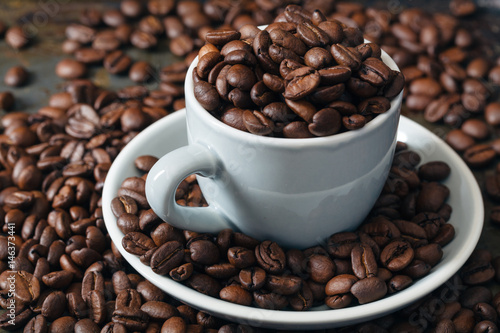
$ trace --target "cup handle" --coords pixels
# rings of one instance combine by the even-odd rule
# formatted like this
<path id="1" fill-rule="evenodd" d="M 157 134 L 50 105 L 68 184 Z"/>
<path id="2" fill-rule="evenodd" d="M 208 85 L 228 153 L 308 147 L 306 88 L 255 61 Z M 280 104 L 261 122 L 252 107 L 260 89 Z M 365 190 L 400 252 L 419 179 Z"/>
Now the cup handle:
<path id="1" fill-rule="evenodd" d="M 150 170 L 146 182 L 146 196 L 149 203 L 154 212 L 162 219 L 175 227 L 200 232 L 216 233 L 225 228 L 231 228 L 229 221 L 221 212 L 211 205 L 207 207 L 186 207 L 177 204 L 175 200 L 175 193 L 178 186 L 186 177 L 194 173 L 198 174 L 204 177 L 216 178 L 220 163 L 218 159 L 212 151 L 208 148 L 199 144 L 191 144 L 172 151 L 161 158 Z"/>

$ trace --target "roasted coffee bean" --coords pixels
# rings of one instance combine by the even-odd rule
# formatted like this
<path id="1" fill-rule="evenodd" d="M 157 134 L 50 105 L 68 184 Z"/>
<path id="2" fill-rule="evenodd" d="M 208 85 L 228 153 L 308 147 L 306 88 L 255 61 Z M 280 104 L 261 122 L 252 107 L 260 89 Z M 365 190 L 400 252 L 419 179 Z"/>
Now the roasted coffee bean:
<path id="1" fill-rule="evenodd" d="M 114 323 L 122 324 L 124 326 L 129 330 L 137 330 L 141 331 L 146 329 L 149 318 L 147 314 L 143 311 L 139 309 L 130 307 L 122 307 L 124 308 L 119 308 L 114 311 L 112 315 L 112 319 Z"/>
<path id="2" fill-rule="evenodd" d="M 317 26 L 312 24 L 306 21 L 297 25 L 297 33 L 299 37 L 307 46 L 311 47 L 315 47 L 319 46 L 321 47 L 325 46 L 330 43 L 330 37 L 327 33 Z"/>
<path id="3" fill-rule="evenodd" d="M 326 283 L 334 276 L 336 272 L 336 268 L 334 262 L 327 256 L 322 255 L 318 254 L 313 254 L 307 258 L 307 264 L 306 269 L 309 274 L 310 278 L 315 282 L 320 283 Z"/>
<path id="4" fill-rule="evenodd" d="M 264 73 L 263 77 L 263 81 L 266 86 L 271 90 L 278 93 L 283 93 L 285 89 L 285 84 L 283 79 L 276 75 L 271 74 L 267 73 Z"/>
<path id="5" fill-rule="evenodd" d="M 315 89 L 319 86 L 320 82 L 320 76 L 318 72 L 312 68 L 308 67 L 302 67 L 290 73 L 286 76 L 285 80 L 289 81 L 285 87 L 285 91 L 283 95 L 286 99 L 291 100 L 298 100 L 308 95 Z"/>
<path id="6" fill-rule="evenodd" d="M 148 155 L 143 155 L 135 159 L 134 163 L 137 169 L 138 169 L 144 172 L 148 172 L 152 167 L 158 160 L 158 158 L 154 156 Z"/>
<path id="7" fill-rule="evenodd" d="M 417 212 L 437 212 L 447 199 L 449 195 L 449 190 L 446 186 L 436 182 L 431 182 L 429 183 L 425 183 L 423 184 L 420 192 L 417 197 L 416 208 Z"/>
<path id="8" fill-rule="evenodd" d="M 38 316 L 32 318 L 26 325 L 24 329 L 24 332 L 32 333 L 37 332 L 42 332 L 47 331 L 47 320 L 41 315 L 36 315 Z"/>
<path id="9" fill-rule="evenodd" d="M 77 321 L 75 318 L 68 316 L 64 316 L 55 320 L 50 324 L 49 328 L 49 332 L 74 332 L 74 328 Z"/>
<path id="10" fill-rule="evenodd" d="M 149 33 L 143 31 L 135 30 L 130 36 L 130 42 L 136 47 L 140 49 L 148 49 L 152 48 L 156 46 L 158 42 L 157 38 L 153 35 Z"/>
<path id="11" fill-rule="evenodd" d="M 390 109 L 390 102 L 387 98 L 383 97 L 372 97 L 366 99 L 360 103 L 359 102 L 358 109 L 359 113 L 365 117 L 386 112 Z"/>
<path id="12" fill-rule="evenodd" d="M 264 270 L 258 267 L 251 267 L 247 268 L 241 270 L 239 274 L 239 279 L 241 283 L 242 287 L 250 291 L 260 290 L 264 285 L 266 281 L 266 274 Z"/>
<path id="13" fill-rule="evenodd" d="M 240 64 L 250 67 L 253 67 L 257 65 L 257 60 L 255 56 L 249 51 L 251 50 L 243 49 L 237 49 L 227 53 L 224 57 L 224 62 L 231 65 Z M 222 55 L 222 51 L 221 49 L 221 53 Z"/>
<path id="14" fill-rule="evenodd" d="M 148 315 L 150 319 L 161 321 L 166 320 L 174 316 L 178 315 L 177 309 L 172 305 L 164 302 L 154 301 L 149 301 L 142 304 L 140 308 L 144 312 Z"/>
<path id="15" fill-rule="evenodd" d="M 476 168 L 483 167 L 489 164 L 496 156 L 496 152 L 489 145 L 485 144 L 478 144 L 473 146 L 472 146 L 465 151 L 463 157 L 467 164 L 472 167 Z"/>
<path id="16" fill-rule="evenodd" d="M 475 141 L 473 138 L 466 134 L 461 130 L 457 129 L 453 129 L 455 130 L 452 130 L 447 134 L 445 139 L 448 144 L 454 149 L 460 152 L 466 150 L 474 145 Z"/>
<path id="17" fill-rule="evenodd" d="M 164 275 L 168 274 L 171 270 L 181 264 L 184 258 L 183 248 L 182 244 L 176 241 L 171 241 L 162 245 L 156 250 L 151 258 L 151 262 L 150 265 L 154 272 L 158 274 Z"/>
<path id="18" fill-rule="evenodd" d="M 165 297 L 164 293 L 157 287 L 150 282 L 146 280 L 145 280 L 138 282 L 136 288 L 139 293 L 140 293 L 142 298 L 146 301 L 163 301 Z M 130 275 L 128 275 L 129 277 L 130 279 Z"/>
<path id="19" fill-rule="evenodd" d="M 14 281 L 16 293 L 15 294 L 15 299 L 21 303 L 28 304 L 34 301 L 36 302 L 40 295 L 41 290 L 39 280 L 31 274 L 25 271 L 17 271 L 15 274 L 15 281 Z"/>
<path id="20" fill-rule="evenodd" d="M 66 299 L 65 294 L 61 291 L 53 291 L 46 297 L 42 304 L 41 313 L 47 320 L 52 321 L 62 316 L 66 308 Z"/>
<path id="21" fill-rule="evenodd" d="M 413 260 L 414 256 L 414 251 L 408 243 L 404 241 L 394 241 L 385 246 L 380 255 L 380 259 L 383 265 L 392 271 L 399 271 L 405 268 Z"/>
<path id="22" fill-rule="evenodd" d="M 18 87 L 24 85 L 28 79 L 29 74 L 28 72 L 24 67 L 20 66 L 17 66 L 10 68 L 6 73 L 4 77 L 4 83 L 9 86 L 16 87 Z"/>
<path id="23" fill-rule="evenodd" d="M 230 263 L 236 267 L 242 269 L 254 265 L 256 261 L 256 258 L 253 251 L 249 249 L 242 247 L 233 247 L 228 249 L 227 253 L 227 257 Z"/>
<path id="24" fill-rule="evenodd" d="M 279 245 L 274 242 L 269 241 L 265 241 L 258 245 L 255 249 L 255 256 L 258 264 L 267 272 L 273 274 L 277 274 L 281 273 L 284 269 L 286 264 L 286 258 L 285 254 Z"/>
<path id="25" fill-rule="evenodd" d="M 56 75 L 64 79 L 76 79 L 85 76 L 87 70 L 84 64 L 76 60 L 70 59 L 64 59 L 59 62 L 56 67 Z"/>
<path id="26" fill-rule="evenodd" d="M 340 65 L 349 67 L 352 70 L 356 70 L 360 68 L 361 62 L 361 54 L 356 49 L 347 47 L 340 44 L 332 44 L 330 52 L 331 50 L 332 55 L 336 62 Z"/>
<path id="27" fill-rule="evenodd" d="M 162 332 L 186 332 L 188 328 L 188 324 L 186 323 L 184 319 L 178 316 L 174 316 L 166 320 L 163 324 L 161 328 Z"/>
<path id="28" fill-rule="evenodd" d="M 220 284 L 216 280 L 205 274 L 195 273 L 185 282 L 191 287 L 201 293 L 211 296 L 216 297 L 219 293 L 221 289 Z"/>
<path id="29" fill-rule="evenodd" d="M 314 301 L 313 299 L 313 295 L 311 290 L 307 284 L 303 284 L 301 289 L 297 294 L 290 297 L 289 296 L 289 301 L 290 305 L 294 310 L 298 311 L 302 311 L 310 309 L 312 306 Z"/>
<path id="30" fill-rule="evenodd" d="M 473 310 L 476 318 L 479 318 L 476 320 L 486 321 L 484 320 L 496 322 L 497 318 L 497 314 L 495 309 L 489 304 L 487 303 L 482 303 L 480 302 L 475 304 L 472 310 Z"/>
<path id="31" fill-rule="evenodd" d="M 45 285 L 51 288 L 60 289 L 65 289 L 71 282 L 73 278 L 73 274 L 72 273 L 68 271 L 63 270 L 61 271 L 54 271 L 47 274 L 42 277 L 42 280 Z"/>
<path id="32" fill-rule="evenodd" d="M 14 96 L 11 92 L 7 91 L 5 92 L 0 92 L 0 109 L 4 110 L 5 111 L 11 111 L 14 106 L 15 100 Z"/>
<path id="33" fill-rule="evenodd" d="M 415 250 L 415 258 L 424 261 L 430 265 L 433 266 L 437 264 L 441 259 L 443 255 L 443 252 L 440 245 L 435 243 L 430 244 L 419 247 Z"/>
<path id="34" fill-rule="evenodd" d="M 484 114 L 486 122 L 491 125 L 496 126 L 500 124 L 500 103 L 496 102 L 492 102 L 488 104 L 487 104 L 484 111 Z"/>
<path id="35" fill-rule="evenodd" d="M 173 269 L 169 272 L 170 277 L 174 280 L 177 281 L 183 281 L 187 279 L 192 275 L 193 271 L 193 266 L 191 263 L 187 263 Z M 208 269 L 207 267 L 206 271 L 209 275 L 211 274 L 207 271 Z M 230 271 L 230 273 L 235 273 L 234 271 Z M 223 278 L 225 278 L 226 277 L 225 273 Z"/>
<path id="36" fill-rule="evenodd" d="M 350 290 L 353 295 L 357 298 L 360 304 L 364 304 L 381 298 L 386 295 L 387 291 L 387 286 L 382 280 L 377 277 L 369 277 L 362 280 L 355 282 L 352 286 Z"/>
<path id="37" fill-rule="evenodd" d="M 286 296 L 268 292 L 262 291 L 254 291 L 253 294 L 254 300 L 258 306 L 265 309 L 280 310 L 288 305 L 288 301 Z"/>
<path id="38" fill-rule="evenodd" d="M 462 124 L 461 128 L 465 133 L 478 140 L 482 140 L 486 139 L 489 135 L 489 130 L 487 125 L 485 122 L 478 119 L 468 119 Z"/>
<path id="39" fill-rule="evenodd" d="M 122 244 L 125 250 L 130 253 L 138 255 L 143 255 L 149 250 L 156 246 L 152 239 L 148 237 L 142 233 L 138 232 L 133 232 L 125 235 L 122 240 Z"/>
<path id="40" fill-rule="evenodd" d="M 215 30 L 207 33 L 205 36 L 206 41 L 212 44 L 217 46 L 221 46 L 230 42 L 231 41 L 239 39 L 241 35 L 238 31 L 232 30 Z"/>
<path id="41" fill-rule="evenodd" d="M 409 276 L 414 279 L 416 279 L 424 276 L 429 273 L 432 267 L 426 262 L 419 259 L 415 259 L 401 272 L 404 274 Z"/>
<path id="42" fill-rule="evenodd" d="M 138 308 L 140 307 L 142 303 L 141 296 L 135 289 L 124 289 L 122 290 L 116 294 L 116 299 L 115 308 L 123 308 L 127 307 Z"/>
<path id="43" fill-rule="evenodd" d="M 112 74 L 119 74 L 125 72 L 130 66 L 132 62 L 131 58 L 122 51 L 118 50 L 107 55 L 104 59 L 104 66 L 107 71 Z"/>
<path id="44" fill-rule="evenodd" d="M 219 51 L 217 50 L 214 52 L 209 52 L 202 56 L 200 59 L 196 68 L 197 73 L 201 79 L 207 79 L 208 75 L 215 65 L 219 63 L 222 57 Z M 231 63 L 231 60 L 226 62 L 232 65 L 235 63 Z"/>
<path id="45" fill-rule="evenodd" d="M 363 279 L 368 277 L 377 275 L 377 268 L 378 270 L 376 259 L 371 247 L 363 243 L 359 243 L 352 248 L 351 254 L 352 268 L 354 273 L 359 280 Z"/>
<path id="46" fill-rule="evenodd" d="M 479 284 L 484 283 L 490 280 L 494 277 L 495 272 L 493 267 L 490 262 L 481 260 L 477 261 L 465 265 L 461 270 L 461 276 L 465 283 L 470 284 Z"/>
<path id="47" fill-rule="evenodd" d="M 365 60 L 361 65 L 359 72 L 360 78 L 368 82 L 374 86 L 380 86 L 385 84 L 391 79 L 392 73 L 391 69 L 380 60 L 376 58 L 370 57 Z"/>
<path id="48" fill-rule="evenodd" d="M 81 318 L 85 318 L 88 314 L 88 310 L 87 305 L 80 294 L 81 293 L 75 292 L 70 292 L 66 294 L 66 299 L 68 303 L 68 309 L 70 314 L 74 317 L 81 319 Z"/>
<path id="49" fill-rule="evenodd" d="M 266 281 L 265 285 L 265 289 L 277 294 L 282 295 L 289 295 L 297 293 L 300 289 L 302 285 L 302 280 L 298 277 L 290 275 L 286 276 L 268 275 Z"/>
<path id="50" fill-rule="evenodd" d="M 420 166 L 418 172 L 418 176 L 422 179 L 428 181 L 441 181 L 447 178 L 450 174 L 451 170 L 448 164 L 444 162 L 440 161 L 431 161 L 433 162 L 428 162 Z"/>
<path id="51" fill-rule="evenodd" d="M 197 240 L 189 244 L 189 248 L 190 256 L 191 260 L 195 263 L 203 265 L 212 265 L 218 262 L 220 257 L 218 248 L 214 243 L 208 240 Z"/>
<path id="52" fill-rule="evenodd" d="M 473 286 L 464 291 L 460 296 L 460 304 L 465 308 L 471 309 L 478 303 L 491 303 L 493 296 L 491 291 L 487 288 L 483 286 Z"/>
<path id="53" fill-rule="evenodd" d="M 251 100 L 257 105 L 263 107 L 277 100 L 275 96 L 266 86 L 263 81 L 258 81 L 260 82 L 255 83 L 253 87 L 251 88 L 250 93 Z M 223 72 L 222 70 L 221 73 Z"/>
<path id="54" fill-rule="evenodd" d="M 17 49 L 21 49 L 28 45 L 30 41 L 30 37 L 28 33 L 20 26 L 13 26 L 6 30 L 5 35 L 5 40 L 9 46 L 10 45 L 13 48 L 17 50 Z"/>
<path id="55" fill-rule="evenodd" d="M 342 123 L 345 128 L 349 130 L 355 130 L 361 128 L 365 125 L 367 120 L 366 119 L 363 115 L 357 114 L 353 114 L 355 115 L 348 116 L 344 116 L 342 119 Z"/>
<path id="56" fill-rule="evenodd" d="M 155 72 L 154 68 L 151 65 L 151 64 L 145 61 L 138 61 L 131 66 L 129 72 L 129 78 L 133 81 L 137 83 L 143 83 L 147 82 L 154 76 Z"/>
<path id="57" fill-rule="evenodd" d="M 307 50 L 307 46 L 298 38 L 289 32 L 278 28 L 270 31 L 269 35 L 273 43 L 291 51 L 299 56 L 303 56 Z"/>
<path id="58" fill-rule="evenodd" d="M 194 49 L 194 42 L 192 38 L 188 35 L 180 35 L 170 41 L 170 49 L 173 54 L 177 56 L 185 56 Z"/>
<path id="59" fill-rule="evenodd" d="M 305 100 L 299 100 L 295 101 L 293 100 L 285 99 L 286 104 L 293 112 L 299 116 L 308 123 L 311 123 L 313 120 L 313 118 L 317 111 L 313 104 Z"/>
<path id="60" fill-rule="evenodd" d="M 227 73 L 227 81 L 232 87 L 238 88 L 242 90 L 249 91 L 253 86 L 256 82 L 255 76 L 252 70 L 248 67 L 244 65 L 240 64 L 236 64 L 229 69 Z"/>
<path id="61" fill-rule="evenodd" d="M 253 299 L 252 294 L 248 291 L 237 285 L 231 285 L 221 289 L 219 295 L 221 299 L 234 303 L 248 306 L 252 304 Z"/>
<path id="62" fill-rule="evenodd" d="M 341 233 L 337 233 L 331 236 L 328 240 L 327 246 L 327 250 L 330 255 L 335 258 L 340 258 L 342 259 L 349 258 L 352 250 L 356 245 L 359 241 L 358 237 L 355 233 L 349 232 L 343 232 Z"/>
<path id="63" fill-rule="evenodd" d="M 215 88 L 209 83 L 202 81 L 198 81 L 200 82 L 195 83 L 194 93 L 196 98 L 200 103 L 203 107 L 209 111 L 213 111 L 219 107 L 220 103 L 219 98 L 219 94 Z"/>
<path id="64" fill-rule="evenodd" d="M 245 110 L 242 115 L 243 123 L 248 132 L 259 135 L 267 135 L 274 131 L 274 123 L 264 115 L 258 111 L 253 111 Z"/>
<path id="65" fill-rule="evenodd" d="M 117 221 L 117 224 L 120 230 L 125 234 L 127 234 L 131 232 L 135 232 L 140 230 L 139 223 L 139 218 L 135 215 L 128 213 L 125 213 L 121 214 Z"/>

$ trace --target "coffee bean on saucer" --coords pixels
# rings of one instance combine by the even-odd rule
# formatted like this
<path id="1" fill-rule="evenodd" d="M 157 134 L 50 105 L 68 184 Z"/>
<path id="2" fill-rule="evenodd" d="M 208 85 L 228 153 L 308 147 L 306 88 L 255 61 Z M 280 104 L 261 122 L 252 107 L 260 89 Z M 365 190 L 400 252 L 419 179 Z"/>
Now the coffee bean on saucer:
<path id="1" fill-rule="evenodd" d="M 353 284 L 350 291 L 358 300 L 360 304 L 364 304 L 379 299 L 384 296 L 387 292 L 387 286 L 382 280 L 377 277 L 368 277 Z"/>
<path id="2" fill-rule="evenodd" d="M 447 178 L 450 174 L 451 170 L 447 163 L 440 161 L 434 161 L 432 162 L 428 162 L 420 166 L 418 172 L 419 177 L 424 180 L 431 181 L 441 181 Z"/>

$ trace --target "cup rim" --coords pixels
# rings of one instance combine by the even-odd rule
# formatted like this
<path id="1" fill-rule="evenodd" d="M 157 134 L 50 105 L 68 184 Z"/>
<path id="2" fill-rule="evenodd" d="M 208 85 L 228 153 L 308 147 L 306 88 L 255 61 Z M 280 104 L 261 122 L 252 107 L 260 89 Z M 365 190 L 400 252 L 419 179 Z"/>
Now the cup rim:
<path id="1" fill-rule="evenodd" d="M 359 129 L 335 134 L 329 136 L 308 138 L 289 138 L 262 136 L 243 131 L 230 126 L 215 117 L 207 110 L 203 108 L 194 95 L 194 82 L 192 76 L 193 70 L 198 65 L 198 55 L 192 62 L 188 69 L 184 86 L 186 102 L 186 112 L 188 113 L 190 109 L 205 123 L 210 125 L 213 129 L 219 133 L 224 133 L 236 140 L 250 144 L 256 144 L 280 147 L 280 149 L 289 149 L 302 148 L 310 146 L 328 146 L 341 144 L 362 138 L 380 129 L 382 125 L 393 117 L 399 118 L 399 113 L 402 103 L 404 89 L 395 97 L 391 101 L 391 106 L 389 110 L 379 115 L 370 121 L 363 127 Z M 381 50 L 381 58 L 383 62 L 393 70 L 401 71 L 391 57 L 383 50 Z M 267 26 L 259 26 L 261 30 Z M 364 43 L 371 43 L 365 39 Z"/>

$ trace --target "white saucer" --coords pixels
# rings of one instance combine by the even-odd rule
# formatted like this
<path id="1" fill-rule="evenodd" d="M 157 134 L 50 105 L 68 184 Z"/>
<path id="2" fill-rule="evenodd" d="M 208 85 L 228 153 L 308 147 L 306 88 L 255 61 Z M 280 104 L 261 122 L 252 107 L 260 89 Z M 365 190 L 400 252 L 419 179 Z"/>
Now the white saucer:
<path id="1" fill-rule="evenodd" d="M 185 120 L 185 110 L 181 110 L 158 121 L 143 131 L 126 146 L 116 159 L 108 173 L 105 183 L 102 202 L 105 222 L 108 231 L 117 248 L 126 260 L 141 274 L 147 279 L 175 298 L 202 311 L 233 321 L 260 327 L 299 330 L 329 328 L 344 326 L 373 319 L 395 311 L 431 292 L 449 279 L 465 262 L 475 247 L 479 239 L 483 225 L 484 211 L 481 193 L 474 177 L 469 169 L 459 156 L 438 137 L 412 120 L 402 116 L 399 123 L 398 140 L 406 142 L 411 149 L 419 153 L 423 162 L 438 160 L 448 162 L 453 172 L 445 183 L 450 189 L 449 204 L 454 208 L 450 221 L 455 228 L 456 234 L 454 240 L 444 248 L 444 254 L 440 263 L 434 267 L 430 274 L 414 283 L 405 290 L 372 303 L 335 310 L 323 308 L 304 312 L 267 310 L 234 304 L 205 295 L 163 276 L 155 274 L 151 269 L 140 262 L 138 257 L 125 251 L 122 246 L 123 233 L 117 228 L 116 219 L 110 208 L 110 202 L 115 196 L 123 180 L 128 177 L 140 175 L 133 163 L 136 157 L 147 154 L 159 157 L 174 149 L 187 144 Z"/>

